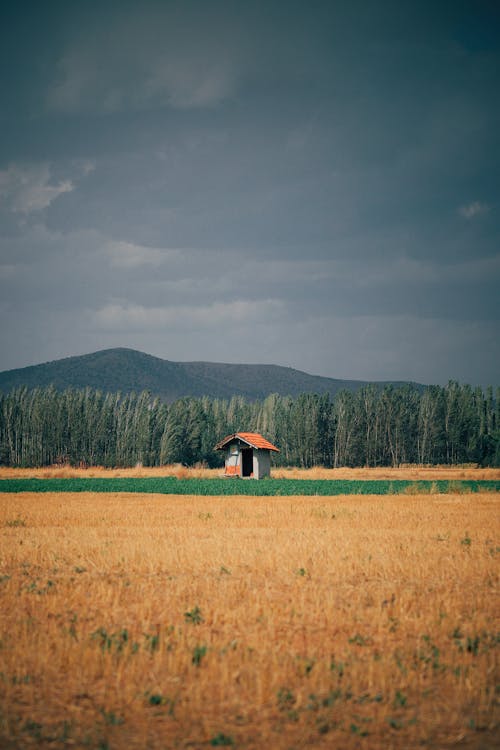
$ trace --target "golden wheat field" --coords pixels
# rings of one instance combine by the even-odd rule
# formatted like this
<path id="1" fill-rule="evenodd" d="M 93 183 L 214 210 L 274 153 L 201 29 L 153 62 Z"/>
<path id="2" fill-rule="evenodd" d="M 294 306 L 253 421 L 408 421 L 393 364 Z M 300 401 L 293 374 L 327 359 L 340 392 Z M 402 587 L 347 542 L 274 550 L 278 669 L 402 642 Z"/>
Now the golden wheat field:
<path id="1" fill-rule="evenodd" d="M 115 494 L 25 494 L 0 494 L 0 748 L 94 748 L 98 750 L 232 747 L 248 750 L 318 748 L 495 748 L 499 742 L 499 630 L 498 565 L 500 554 L 498 493 L 336 497 L 216 497 Z"/>

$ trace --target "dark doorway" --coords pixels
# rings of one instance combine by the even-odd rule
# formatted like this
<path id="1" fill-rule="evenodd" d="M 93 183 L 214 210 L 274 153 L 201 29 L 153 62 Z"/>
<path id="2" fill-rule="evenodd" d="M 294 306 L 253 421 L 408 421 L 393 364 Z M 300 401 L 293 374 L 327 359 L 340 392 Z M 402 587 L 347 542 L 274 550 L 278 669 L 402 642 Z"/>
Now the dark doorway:
<path id="1" fill-rule="evenodd" d="M 252 447 L 247 449 L 242 449 L 242 477 L 250 477 L 253 472 L 253 451 Z"/>

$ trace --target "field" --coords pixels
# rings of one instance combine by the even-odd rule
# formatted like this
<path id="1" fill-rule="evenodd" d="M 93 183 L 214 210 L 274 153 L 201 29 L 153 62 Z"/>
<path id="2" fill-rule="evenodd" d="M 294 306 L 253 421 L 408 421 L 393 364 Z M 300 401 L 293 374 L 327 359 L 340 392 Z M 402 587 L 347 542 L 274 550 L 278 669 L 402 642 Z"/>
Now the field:
<path id="1" fill-rule="evenodd" d="M 370 494 L 380 495 L 460 492 L 500 492 L 500 471 L 496 469 L 423 469 L 419 468 L 395 469 L 330 470 L 318 468 L 307 470 L 274 469 L 273 477 L 257 482 L 223 478 L 222 469 L 190 469 L 180 466 L 173 467 L 124 469 L 111 470 L 98 467 L 84 470 L 67 467 L 50 467 L 38 470 L 22 469 L 0 469 L 0 492 L 125 492 L 185 495 L 244 495 L 267 496 L 320 495 L 326 496 Z"/>
<path id="2" fill-rule="evenodd" d="M 498 602 L 499 496 L 496 492 L 298 497 L 185 496 L 121 493 L 48 493 L 0 494 L 0 748 L 93 748 L 97 750 L 230 747 L 246 749 L 273 748 L 493 748 L 500 744 L 498 649 L 500 637 Z M 470 470 L 457 471 L 440 479 L 470 480 Z M 472 478 L 498 480 L 498 472 L 492 472 Z M 428 477 L 405 474 L 411 481 Z"/>
<path id="3" fill-rule="evenodd" d="M 411 465 L 395 468 L 389 467 L 367 468 L 344 468 L 331 469 L 316 467 L 308 469 L 272 467 L 272 477 L 279 479 L 345 480 L 352 481 L 370 480 L 374 481 L 383 480 L 434 481 L 453 480 L 457 481 L 500 480 L 500 468 L 480 468 L 474 465 L 466 465 L 461 467 L 439 466 L 424 467 Z M 211 479 L 220 478 L 223 474 L 223 468 L 190 468 L 177 464 L 164 466 L 150 467 L 137 466 L 133 468 L 105 468 L 101 467 L 79 468 L 67 465 L 32 468 L 0 467 L 0 479 L 53 478 L 151 478 L 174 477 L 181 479 Z"/>

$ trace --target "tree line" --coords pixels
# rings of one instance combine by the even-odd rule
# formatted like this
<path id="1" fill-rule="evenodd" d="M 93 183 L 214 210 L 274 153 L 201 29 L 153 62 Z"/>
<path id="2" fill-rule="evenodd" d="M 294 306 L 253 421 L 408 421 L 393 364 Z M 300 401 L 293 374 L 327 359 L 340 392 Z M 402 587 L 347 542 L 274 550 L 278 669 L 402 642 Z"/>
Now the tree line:
<path id="1" fill-rule="evenodd" d="M 452 381 L 446 387 L 431 386 L 421 390 L 410 385 L 400 387 L 368 385 L 355 392 L 341 391 L 335 397 L 306 393 L 296 397 L 269 395 L 265 400 L 250 402 L 237 395 L 229 400 L 184 397 L 168 405 L 146 391 L 138 394 L 104 393 L 93 389 L 57 391 L 53 386 L 31 390 L 19 388 L 0 396 L 0 464 L 6 466 L 41 466 L 62 463 L 87 466 L 124 467 L 137 465 L 152 466 L 180 463 L 190 466 L 201 463 L 213 467 L 223 465 L 223 454 L 214 450 L 214 445 L 226 435 L 239 431 L 259 431 L 280 449 L 280 454 L 273 454 L 274 463 L 283 466 L 396 466 L 409 463 L 427 465 L 473 463 L 488 466 L 500 466 L 500 390 L 475 388 Z"/>

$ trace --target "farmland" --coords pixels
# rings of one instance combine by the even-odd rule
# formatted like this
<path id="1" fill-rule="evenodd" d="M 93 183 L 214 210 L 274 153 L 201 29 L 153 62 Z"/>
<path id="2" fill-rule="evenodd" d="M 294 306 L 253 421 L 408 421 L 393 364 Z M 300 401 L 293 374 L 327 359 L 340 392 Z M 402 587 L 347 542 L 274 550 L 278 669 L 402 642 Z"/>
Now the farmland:
<path id="1" fill-rule="evenodd" d="M 125 469 L 107 469 L 100 467 L 77 469 L 68 466 L 33 469 L 0 467 L 0 492 L 131 492 L 182 495 L 247 495 L 262 496 L 321 495 L 325 496 L 370 494 L 383 495 L 426 493 L 471 492 L 485 491 L 490 492 L 500 491 L 500 469 L 434 467 L 428 468 L 417 467 L 370 469 L 298 469 L 279 468 L 273 470 L 273 478 L 258 482 L 223 479 L 221 469 L 189 468 L 175 465 L 162 467 L 141 467 Z"/>
<path id="2" fill-rule="evenodd" d="M 459 492 L 391 495 L 254 497 L 112 493 L 6 493 L 0 495 L 0 747 L 174 748 L 224 746 L 244 748 L 377 748 L 444 747 L 491 748 L 498 742 L 498 561 L 498 492 Z"/>
<path id="3" fill-rule="evenodd" d="M 124 492 L 173 495 L 228 496 L 236 495 L 251 496 L 303 496 L 320 495 L 325 496 L 348 495 L 391 495 L 425 493 L 435 493 L 493 491 L 500 491 L 500 480 L 420 480 L 416 481 L 404 480 L 325 480 L 303 479 L 267 479 L 259 482 L 218 479 L 191 478 L 179 479 L 175 477 L 141 478 L 130 477 L 98 478 L 76 478 L 28 479 L 10 479 L 0 480 L 0 492 L 86 492 L 103 493 Z"/>

